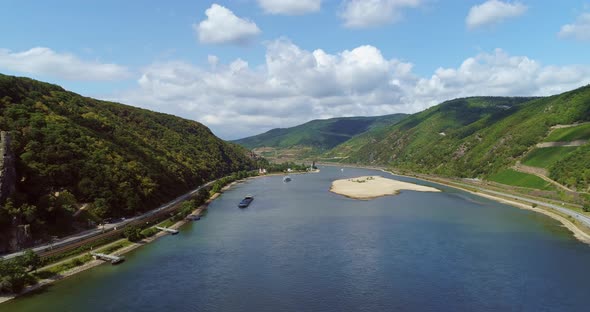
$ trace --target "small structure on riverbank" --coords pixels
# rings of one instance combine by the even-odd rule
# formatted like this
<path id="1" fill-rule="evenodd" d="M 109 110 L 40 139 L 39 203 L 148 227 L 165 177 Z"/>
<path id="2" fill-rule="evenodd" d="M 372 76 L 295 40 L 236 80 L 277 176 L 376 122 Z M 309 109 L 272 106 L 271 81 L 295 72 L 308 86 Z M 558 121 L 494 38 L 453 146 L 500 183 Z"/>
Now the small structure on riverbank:
<path id="1" fill-rule="evenodd" d="M 167 232 L 173 235 L 175 235 L 179 233 L 179 231 L 175 229 L 167 228 L 158 226 L 154 227 L 159 230 Z"/>
<path id="2" fill-rule="evenodd" d="M 106 261 L 111 262 L 112 265 L 115 265 L 120 263 L 124 261 L 124 257 L 120 256 L 108 255 L 107 254 L 91 252 L 90 254 L 92 255 L 94 259 L 98 259 Z"/>

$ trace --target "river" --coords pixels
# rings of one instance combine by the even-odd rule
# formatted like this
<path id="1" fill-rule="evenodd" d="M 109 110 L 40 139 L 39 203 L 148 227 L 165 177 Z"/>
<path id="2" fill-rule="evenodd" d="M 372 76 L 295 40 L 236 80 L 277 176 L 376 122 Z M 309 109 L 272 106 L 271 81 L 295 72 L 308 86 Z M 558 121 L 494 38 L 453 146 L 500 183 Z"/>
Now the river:
<path id="1" fill-rule="evenodd" d="M 127 261 L 119 266 L 103 265 L 69 278 L 33 295 L 22 297 L 0 306 L 1 312 L 54 311 L 428 311 L 589 311 L 588 298 L 590 291 L 590 247 L 580 242 L 558 222 L 543 215 L 501 204 L 461 191 L 435 184 L 402 177 L 394 178 L 440 188 L 442 193 L 403 191 L 398 195 L 366 201 L 353 200 L 329 192 L 331 182 L 336 179 L 372 174 L 392 176 L 376 170 L 322 167 L 320 173 L 292 176 L 293 182 L 283 183 L 280 176 L 258 178 L 236 185 L 212 203 L 206 216 L 199 221 L 184 225 L 179 235 L 166 237 L 126 255 Z M 236 207 L 245 194 L 253 194 L 256 200 L 245 210 Z"/>

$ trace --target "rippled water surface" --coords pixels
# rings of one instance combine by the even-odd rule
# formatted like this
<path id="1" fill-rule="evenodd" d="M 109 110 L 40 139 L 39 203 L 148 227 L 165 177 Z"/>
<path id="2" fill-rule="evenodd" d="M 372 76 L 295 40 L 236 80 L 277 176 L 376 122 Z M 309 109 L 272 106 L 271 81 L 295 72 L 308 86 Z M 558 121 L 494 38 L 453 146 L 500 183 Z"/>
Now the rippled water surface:
<path id="1" fill-rule="evenodd" d="M 200 221 L 186 225 L 178 236 L 167 236 L 127 255 L 127 261 L 119 266 L 104 265 L 60 282 L 38 294 L 18 299 L 0 307 L 1 312 L 52 311 L 470 311 L 590 311 L 590 247 L 579 242 L 556 221 L 539 214 L 503 205 L 456 190 L 436 185 L 443 193 L 425 193 L 406 191 L 397 196 L 384 197 L 369 201 L 352 200 L 329 192 L 331 181 L 338 178 L 372 174 L 392 177 L 382 172 L 360 169 L 322 167 L 320 174 L 294 175 L 291 183 L 283 183 L 280 176 L 255 179 L 238 185 L 213 202 L 206 217 Z M 240 210 L 236 205 L 246 193 L 256 195 L 250 208 Z M 394 177 L 406 181 L 416 181 L 408 178 Z"/>

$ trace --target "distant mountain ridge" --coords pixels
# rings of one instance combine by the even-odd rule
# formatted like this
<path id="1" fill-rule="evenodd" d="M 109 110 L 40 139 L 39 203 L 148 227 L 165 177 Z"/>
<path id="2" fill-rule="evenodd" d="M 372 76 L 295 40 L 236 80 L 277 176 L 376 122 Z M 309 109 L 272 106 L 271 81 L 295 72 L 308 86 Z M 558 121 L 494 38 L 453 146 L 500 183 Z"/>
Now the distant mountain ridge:
<path id="1" fill-rule="evenodd" d="M 344 117 L 310 121 L 301 125 L 289 128 L 276 128 L 261 134 L 233 141 L 233 142 L 251 149 L 266 147 L 281 149 L 296 147 L 297 146 L 310 148 L 312 154 L 324 152 L 350 139 L 355 136 L 375 128 L 384 127 L 394 124 L 407 116 L 406 114 L 395 114 L 375 117 Z"/>
<path id="2" fill-rule="evenodd" d="M 549 178 L 569 188 L 584 192 L 590 192 L 590 144 L 590 124 L 590 85 L 549 97 L 478 97 L 460 98 L 448 101 L 390 123 L 366 127 L 347 139 L 342 135 L 328 144 L 317 144 L 325 150 L 321 155 L 310 153 L 298 153 L 300 146 L 313 145 L 311 138 L 323 140 L 327 121 L 312 121 L 302 125 L 286 129 L 275 129 L 263 134 L 235 141 L 264 154 L 303 158 L 325 161 L 370 165 L 380 165 L 413 172 L 435 174 L 457 177 L 484 178 L 520 186 L 540 185 L 545 182 L 538 180 L 532 183 L 536 177 L 526 173 L 523 168 L 537 166 L 536 172 L 546 173 L 538 176 L 546 180 Z M 579 141 L 547 144 L 542 142 L 555 142 L 553 138 L 572 138 Z M 259 146 L 276 146 L 279 150 L 264 149 Z M 557 125 L 570 125 L 561 130 Z M 514 180 L 528 181 L 519 185 Z"/>

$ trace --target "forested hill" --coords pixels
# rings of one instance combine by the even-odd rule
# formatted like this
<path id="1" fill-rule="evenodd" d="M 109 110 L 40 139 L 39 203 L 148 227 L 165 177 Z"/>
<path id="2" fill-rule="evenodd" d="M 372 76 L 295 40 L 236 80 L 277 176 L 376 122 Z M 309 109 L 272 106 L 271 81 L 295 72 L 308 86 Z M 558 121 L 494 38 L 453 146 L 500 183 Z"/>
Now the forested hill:
<path id="1" fill-rule="evenodd" d="M 507 168 L 520 160 L 549 134 L 552 126 L 575 124 L 590 120 L 590 85 L 563 94 L 542 98 L 524 98 L 478 97 L 458 99 L 446 102 L 411 116 L 375 136 L 376 139 L 358 142 L 358 137 L 339 146 L 330 152 L 330 156 L 346 157 L 346 162 L 369 164 L 380 164 L 420 172 L 466 177 L 484 177 Z M 590 171 L 580 163 L 589 159 L 588 148 L 581 147 L 578 151 L 562 161 L 555 162 L 546 168 L 553 179 L 574 186 L 588 186 L 590 181 Z"/>
<path id="2" fill-rule="evenodd" d="M 290 148 L 299 146 L 312 148 L 316 152 L 320 152 L 328 150 L 349 139 L 368 130 L 394 124 L 404 118 L 407 114 L 395 114 L 375 117 L 346 117 L 321 120 L 315 120 L 290 128 L 279 128 L 254 136 L 234 141 L 234 142 L 251 149 L 263 147 L 284 148 Z"/>
<path id="3" fill-rule="evenodd" d="M 342 144 L 330 151 L 329 156 L 345 157 L 350 162 L 381 164 L 393 164 L 418 170 L 422 168 L 429 171 L 441 168 L 440 156 L 450 154 L 457 149 L 456 145 L 459 141 L 488 126 L 518 111 L 521 105 L 535 98 L 487 97 L 456 98 L 409 116 L 397 124 L 390 127 L 373 130 Z"/>
<path id="4" fill-rule="evenodd" d="M 254 165 L 244 148 L 223 141 L 212 134 L 208 128 L 197 122 L 116 103 L 101 101 L 81 96 L 53 85 L 25 78 L 0 75 L 0 130 L 8 131 L 12 137 L 11 147 L 15 154 L 17 179 L 16 191 L 0 210 L 0 246 L 6 240 L 8 229 L 23 224 L 29 224 L 36 237 L 48 234 L 61 234 L 72 229 L 74 213 L 84 205 L 86 217 L 97 219 L 112 216 L 127 216 L 153 208 L 205 182 L 235 171 L 252 169 Z"/>

